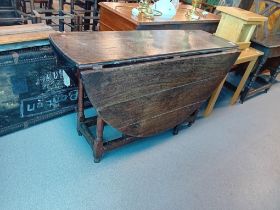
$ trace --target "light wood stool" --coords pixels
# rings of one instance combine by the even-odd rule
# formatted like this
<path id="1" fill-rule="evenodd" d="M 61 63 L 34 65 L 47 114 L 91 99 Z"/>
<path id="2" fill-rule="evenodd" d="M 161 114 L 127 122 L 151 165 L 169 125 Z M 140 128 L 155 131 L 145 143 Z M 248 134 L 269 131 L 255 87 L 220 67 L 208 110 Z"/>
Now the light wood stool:
<path id="1" fill-rule="evenodd" d="M 250 62 L 246 69 L 244 74 L 232 98 L 231 99 L 230 104 L 232 105 L 236 103 L 240 95 L 241 91 L 242 91 L 247 80 L 259 57 L 263 55 L 263 52 L 257 50 L 253 48 L 246 48 L 248 49 L 243 50 L 240 55 L 235 64 L 236 65 L 248 62 Z M 212 95 L 205 110 L 204 115 L 206 117 L 210 115 L 214 107 L 219 95 L 226 80 L 227 76 L 224 79 L 212 94 Z"/>
<path id="2" fill-rule="evenodd" d="M 235 104 L 237 101 L 243 88 L 258 59 L 263 53 L 253 48 L 249 48 L 251 43 L 250 41 L 253 35 L 257 25 L 264 25 L 264 22 L 268 19 L 265 17 L 239 8 L 231 7 L 218 6 L 217 10 L 221 11 L 222 17 L 215 35 L 230 41 L 238 45 L 241 50 L 242 50 L 240 55 L 235 64 L 236 65 L 244 63 L 249 62 L 249 63 L 241 80 L 231 100 L 230 104 Z M 226 80 L 227 75 L 213 93 L 203 116 L 209 116 L 211 113 L 217 100 L 219 95 Z"/>

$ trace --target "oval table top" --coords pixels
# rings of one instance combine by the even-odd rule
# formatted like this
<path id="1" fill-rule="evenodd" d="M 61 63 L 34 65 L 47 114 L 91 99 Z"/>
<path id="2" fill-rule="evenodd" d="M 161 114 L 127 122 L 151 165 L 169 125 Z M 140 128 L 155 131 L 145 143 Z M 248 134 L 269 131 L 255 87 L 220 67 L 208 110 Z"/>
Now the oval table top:
<path id="1" fill-rule="evenodd" d="M 50 41 L 58 53 L 76 66 L 77 68 L 82 69 L 90 68 L 91 65 L 102 64 L 110 64 L 133 59 L 140 59 L 152 57 L 162 57 L 170 55 L 183 54 L 187 55 L 223 51 L 237 47 L 236 45 L 230 42 L 206 32 L 198 30 L 191 31 L 185 30 L 164 30 L 160 31 L 153 30 L 149 31 L 138 31 L 118 32 L 114 31 L 106 32 L 76 32 L 56 34 L 50 34 Z"/>

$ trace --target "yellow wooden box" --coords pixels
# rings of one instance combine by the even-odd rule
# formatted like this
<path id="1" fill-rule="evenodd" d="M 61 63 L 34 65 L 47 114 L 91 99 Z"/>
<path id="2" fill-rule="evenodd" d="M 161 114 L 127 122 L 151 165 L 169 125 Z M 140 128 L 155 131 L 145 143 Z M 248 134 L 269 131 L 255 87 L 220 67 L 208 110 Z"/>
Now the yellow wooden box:
<path id="1" fill-rule="evenodd" d="M 267 21 L 268 18 L 252 12 L 238 8 L 232 7 L 219 6 L 218 5 L 217 10 L 221 12 L 222 16 L 216 32 L 215 35 L 221 37 L 239 45 L 240 50 L 241 49 L 245 49 L 249 47 L 251 43 L 250 41 L 253 35 L 257 25 L 263 25 L 265 21 Z"/>

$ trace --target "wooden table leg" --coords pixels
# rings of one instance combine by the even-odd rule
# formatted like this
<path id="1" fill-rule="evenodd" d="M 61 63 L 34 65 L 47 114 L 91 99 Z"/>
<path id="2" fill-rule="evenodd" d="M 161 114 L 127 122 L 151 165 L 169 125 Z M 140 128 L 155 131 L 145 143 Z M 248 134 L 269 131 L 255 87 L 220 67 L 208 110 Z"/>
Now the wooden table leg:
<path id="1" fill-rule="evenodd" d="M 103 143 L 103 136 L 104 126 L 104 122 L 102 118 L 98 117 L 97 119 L 96 132 L 96 140 L 94 142 L 94 162 L 96 163 L 100 162 L 101 159 L 104 152 Z"/>
<path id="2" fill-rule="evenodd" d="M 264 55 L 260 58 L 260 62 L 259 62 L 258 66 L 254 72 L 252 77 L 249 79 L 249 83 L 248 84 L 245 88 L 243 92 L 241 93 L 240 98 L 241 103 L 243 103 L 246 99 L 248 96 L 249 92 L 251 89 L 256 80 L 257 77 L 261 71 L 268 58 L 268 57 L 266 54 Z"/>
<path id="3" fill-rule="evenodd" d="M 271 73 L 271 77 L 269 81 L 271 84 L 272 84 L 277 81 L 276 79 L 278 75 L 280 72 L 280 65 Z"/>
<path id="4" fill-rule="evenodd" d="M 84 110 L 84 91 L 82 82 L 80 77 L 80 73 L 78 73 L 78 96 L 77 113 L 77 131 L 80 136 L 82 135 L 81 130 L 80 132 L 81 123 L 83 123 L 85 119 Z"/>
<path id="5" fill-rule="evenodd" d="M 256 59 L 252 60 L 249 64 L 239 84 L 232 98 L 231 99 L 230 104 L 232 105 L 236 103 L 239 97 L 241 92 L 243 89 L 245 84 L 257 61 L 257 57 Z"/>
<path id="6" fill-rule="evenodd" d="M 227 76 L 226 76 L 222 82 L 220 84 L 215 90 L 212 94 L 212 95 L 205 110 L 204 115 L 205 117 L 209 116 L 212 112 L 215 104 L 221 91 L 226 80 Z"/>

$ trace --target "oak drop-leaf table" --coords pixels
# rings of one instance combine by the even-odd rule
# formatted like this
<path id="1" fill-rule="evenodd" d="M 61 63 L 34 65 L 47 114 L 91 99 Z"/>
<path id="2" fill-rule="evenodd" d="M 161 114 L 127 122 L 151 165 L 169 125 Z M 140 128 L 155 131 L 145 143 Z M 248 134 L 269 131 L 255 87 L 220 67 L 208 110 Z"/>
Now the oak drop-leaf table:
<path id="1" fill-rule="evenodd" d="M 184 123 L 193 123 L 199 108 L 209 97 L 213 91 L 221 82 L 240 53 L 236 45 L 203 31 L 165 30 L 167 31 L 141 31 L 119 32 L 82 32 L 51 35 L 50 40 L 62 63 L 72 66 L 72 70 L 68 72 L 69 76 L 78 82 L 79 89 L 78 114 L 78 132 L 86 138 L 93 150 L 95 162 L 99 162 L 104 152 L 144 137 L 151 136 L 175 128 L 175 133 L 177 133 L 179 126 Z M 121 138 L 109 141 L 103 138 L 103 130 L 106 123 L 124 133 Z M 92 105 L 96 109 L 97 117 L 85 118 L 83 100 L 85 91 Z M 89 128 L 96 125 L 96 136 Z"/>

